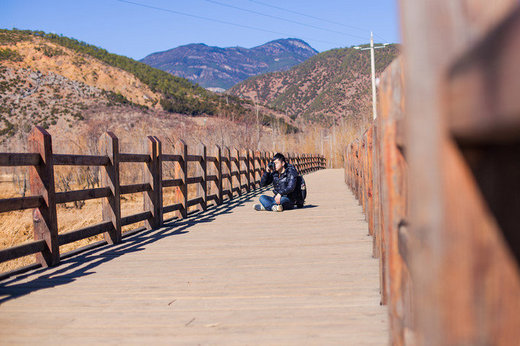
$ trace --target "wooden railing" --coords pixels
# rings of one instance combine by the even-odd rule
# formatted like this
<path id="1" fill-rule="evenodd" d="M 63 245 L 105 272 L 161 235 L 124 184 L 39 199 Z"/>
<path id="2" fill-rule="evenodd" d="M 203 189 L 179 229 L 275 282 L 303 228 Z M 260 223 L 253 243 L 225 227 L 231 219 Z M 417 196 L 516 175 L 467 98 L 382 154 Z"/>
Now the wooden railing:
<path id="1" fill-rule="evenodd" d="M 520 54 L 520 8 L 518 1 L 500 0 L 490 7 L 486 1 L 439 0 L 434 2 L 423 0 L 402 0 L 404 46 L 402 60 L 393 62 L 380 78 L 378 116 L 370 129 L 346 148 L 345 179 L 362 205 L 369 224 L 369 231 L 374 237 L 374 256 L 380 259 L 381 302 L 388 305 L 392 345 L 516 345 L 520 339 L 520 230 L 518 216 L 520 209 L 520 85 L 520 71 L 517 67 Z"/>
<path id="2" fill-rule="evenodd" d="M 408 222 L 407 165 L 405 153 L 403 111 L 402 68 L 400 59 L 391 64 L 382 77 L 379 88 L 379 116 L 372 126 L 360 137 L 347 146 L 345 153 L 345 181 L 360 202 L 368 222 L 369 233 L 373 238 L 373 258 L 379 258 L 381 303 L 388 304 L 391 326 L 392 344 L 404 344 L 404 334 L 413 330 L 414 322 L 412 312 L 412 285 L 409 268 L 410 264 L 408 255 L 411 239 L 407 228 Z"/>
<path id="3" fill-rule="evenodd" d="M 201 144 L 196 147 L 198 153 L 189 153 L 187 145 L 181 140 L 176 147 L 177 154 L 162 153 L 161 141 L 155 136 L 147 136 L 148 148 L 146 154 L 120 153 L 118 138 L 111 132 L 105 133 L 99 140 L 100 156 L 55 154 L 52 149 L 52 140 L 50 134 L 42 128 L 35 127 L 29 137 L 29 148 L 32 153 L 0 153 L 0 166 L 30 166 L 30 196 L 4 199 L 0 199 L 0 212 L 6 212 L 33 208 L 34 240 L 20 245 L 0 250 L 0 263 L 36 253 L 37 262 L 44 266 L 53 266 L 60 262 L 60 246 L 103 233 L 110 244 L 116 244 L 122 241 L 121 227 L 143 221 L 148 229 L 154 229 L 162 226 L 164 213 L 178 211 L 183 219 L 188 216 L 188 208 L 194 206 L 204 210 L 212 203 L 218 205 L 244 191 L 249 192 L 259 186 L 261 176 L 273 153 L 215 147 L 216 156 L 207 155 L 206 145 Z M 88 227 L 64 233 L 58 233 L 56 205 L 59 204 L 92 199 L 102 198 L 102 222 Z M 55 186 L 54 167 L 59 165 L 76 166 L 100 166 L 100 187 L 83 190 L 56 192 Z M 287 153 L 286 158 L 302 175 L 325 167 L 325 158 L 318 155 Z M 126 185 L 120 183 L 120 163 L 143 163 L 145 167 L 142 183 Z M 140 213 L 121 217 L 121 195 L 141 192 L 144 197 L 144 210 Z M 163 206 L 163 189 L 167 187 L 179 187 L 181 197 L 179 203 Z M 167 162 L 177 162 L 180 167 L 179 176 L 174 179 L 164 179 L 163 166 Z M 203 174 L 196 176 L 189 176 L 188 162 L 198 162 Z M 188 200 L 188 188 L 189 184 L 199 184 L 201 192 L 194 198 Z M 208 184 L 214 184 L 216 193 L 208 195 Z M 210 165 L 214 165 L 216 174 L 208 175 Z M 227 181 L 227 189 L 222 188 Z"/>

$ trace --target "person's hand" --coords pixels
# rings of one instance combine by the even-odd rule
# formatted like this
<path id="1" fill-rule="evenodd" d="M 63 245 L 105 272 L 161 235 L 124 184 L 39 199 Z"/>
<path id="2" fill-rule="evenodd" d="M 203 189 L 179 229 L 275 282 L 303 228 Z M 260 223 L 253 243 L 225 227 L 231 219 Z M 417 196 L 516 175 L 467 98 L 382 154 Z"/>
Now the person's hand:
<path id="1" fill-rule="evenodd" d="M 275 196 L 275 200 L 276 204 L 281 204 L 281 196 L 282 195 L 278 194 Z"/>

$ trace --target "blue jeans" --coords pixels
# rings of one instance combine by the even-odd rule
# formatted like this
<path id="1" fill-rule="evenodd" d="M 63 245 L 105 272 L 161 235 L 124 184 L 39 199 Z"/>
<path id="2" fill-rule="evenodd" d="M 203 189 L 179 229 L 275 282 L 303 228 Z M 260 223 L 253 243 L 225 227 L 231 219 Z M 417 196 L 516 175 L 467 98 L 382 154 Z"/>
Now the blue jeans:
<path id="1" fill-rule="evenodd" d="M 273 206 L 276 205 L 275 198 L 271 196 L 263 195 L 261 195 L 259 199 L 259 200 L 262 205 L 266 210 L 271 211 Z M 288 210 L 293 208 L 294 205 L 288 197 L 284 196 L 282 196 L 280 201 L 282 206 L 284 210 Z"/>

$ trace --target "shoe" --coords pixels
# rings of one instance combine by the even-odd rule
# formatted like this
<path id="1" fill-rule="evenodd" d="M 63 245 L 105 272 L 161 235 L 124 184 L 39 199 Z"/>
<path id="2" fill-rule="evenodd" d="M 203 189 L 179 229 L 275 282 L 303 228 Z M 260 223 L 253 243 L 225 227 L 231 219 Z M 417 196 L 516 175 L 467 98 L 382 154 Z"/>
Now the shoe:
<path id="1" fill-rule="evenodd" d="M 277 212 L 281 212 L 283 211 L 283 207 L 280 203 L 280 205 L 273 205 L 272 210 L 272 211 Z"/>
<path id="2" fill-rule="evenodd" d="M 262 204 L 256 204 L 253 206 L 254 210 L 259 211 L 264 211 L 266 210 L 263 206 Z"/>

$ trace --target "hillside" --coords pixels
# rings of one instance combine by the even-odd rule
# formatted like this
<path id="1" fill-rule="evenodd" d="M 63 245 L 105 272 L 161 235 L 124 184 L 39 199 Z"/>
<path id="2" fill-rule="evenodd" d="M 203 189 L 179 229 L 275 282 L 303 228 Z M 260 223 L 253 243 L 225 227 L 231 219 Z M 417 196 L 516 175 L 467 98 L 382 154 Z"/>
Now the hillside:
<path id="1" fill-rule="evenodd" d="M 371 95 L 370 68 L 370 51 L 362 51 L 350 48 L 332 50 L 321 53 L 294 67 L 288 71 L 271 73 L 250 78 L 236 85 L 228 90 L 228 94 L 250 99 L 285 112 L 293 119 L 300 121 L 308 121 L 329 124 L 336 122 L 338 118 L 359 117 L 366 117 L 370 113 Z M 375 55 L 376 75 L 382 72 L 399 53 L 397 45 L 390 45 L 382 49 L 378 49 Z"/>
<path id="2" fill-rule="evenodd" d="M 162 52 L 150 54 L 141 61 L 151 66 L 189 80 L 209 89 L 222 91 L 231 87 L 237 83 L 255 75 L 276 71 L 283 71 L 317 54 L 315 50 L 302 40 L 290 38 L 292 39 L 280 39 L 249 49 L 241 47 L 234 47 L 224 48 L 208 46 L 204 44 L 191 44 L 182 46 Z"/>
<path id="3" fill-rule="evenodd" d="M 0 30 L 0 143 L 4 146 L 14 147 L 16 141 L 21 143 L 33 125 L 40 125 L 58 133 L 66 131 L 82 134 L 92 131 L 93 126 L 105 128 L 126 128 L 126 133 L 131 133 L 136 124 L 148 125 L 162 131 L 176 127 L 182 115 L 191 115 L 227 118 L 238 125 L 256 122 L 256 110 L 253 104 L 228 95 L 216 95 L 187 81 L 128 58 L 111 54 L 101 49 L 69 38 L 38 32 Z M 258 111 L 260 124 L 270 126 L 274 125 L 290 132 L 296 129 L 289 124 L 291 120 L 266 107 L 259 107 Z"/>

